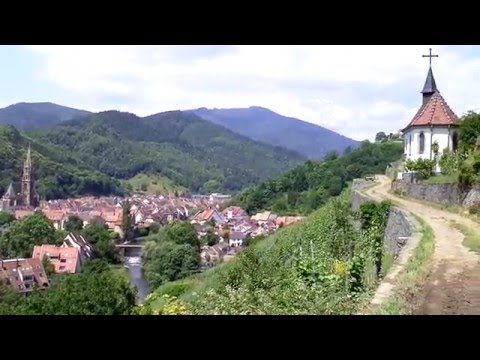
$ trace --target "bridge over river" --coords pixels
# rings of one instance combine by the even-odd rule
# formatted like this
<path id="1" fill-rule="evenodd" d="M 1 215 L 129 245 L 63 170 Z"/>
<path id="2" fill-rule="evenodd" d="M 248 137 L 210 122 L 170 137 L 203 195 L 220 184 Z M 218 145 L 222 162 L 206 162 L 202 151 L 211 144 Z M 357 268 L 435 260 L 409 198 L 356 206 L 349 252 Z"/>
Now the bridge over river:
<path id="1" fill-rule="evenodd" d="M 115 245 L 119 250 L 120 248 L 123 263 L 128 272 L 131 284 L 137 288 L 137 303 L 143 302 L 150 290 L 148 284 L 145 279 L 142 268 L 141 257 L 141 252 L 144 245 L 142 241 L 137 239 L 130 242 L 121 243 Z"/>

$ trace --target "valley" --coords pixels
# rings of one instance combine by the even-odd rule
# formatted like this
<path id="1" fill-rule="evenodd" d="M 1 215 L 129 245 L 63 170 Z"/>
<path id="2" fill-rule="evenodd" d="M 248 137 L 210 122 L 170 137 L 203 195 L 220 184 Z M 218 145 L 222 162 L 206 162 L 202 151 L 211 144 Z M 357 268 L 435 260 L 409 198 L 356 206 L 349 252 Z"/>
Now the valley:
<path id="1" fill-rule="evenodd" d="M 3 104 L 14 103 L 0 109 L 0 315 L 467 315 L 480 314 L 480 113 L 464 108 L 473 98 L 459 100 L 458 93 L 471 95 L 452 86 L 452 101 L 461 117 L 454 112 L 439 89 L 432 68 L 433 49 L 421 56 L 430 62 L 419 96 L 408 98 L 406 80 L 420 77 L 412 63 L 377 65 L 372 46 L 347 67 L 339 60 L 325 61 L 338 48 L 276 46 L 272 47 L 119 47 L 113 52 L 105 45 L 93 62 L 74 46 L 65 53 L 60 47 L 32 48 L 44 61 L 42 71 L 30 69 L 27 78 L 36 79 L 30 90 L 41 97 L 76 103 L 78 108 L 47 102 L 18 102 L 18 93 L 4 99 Z M 457 49 L 445 48 L 445 60 L 454 64 L 454 70 L 467 68 Z M 463 72 L 447 73 L 439 66 L 440 77 L 461 77 Z M 335 55 L 348 60 L 349 51 Z"/>

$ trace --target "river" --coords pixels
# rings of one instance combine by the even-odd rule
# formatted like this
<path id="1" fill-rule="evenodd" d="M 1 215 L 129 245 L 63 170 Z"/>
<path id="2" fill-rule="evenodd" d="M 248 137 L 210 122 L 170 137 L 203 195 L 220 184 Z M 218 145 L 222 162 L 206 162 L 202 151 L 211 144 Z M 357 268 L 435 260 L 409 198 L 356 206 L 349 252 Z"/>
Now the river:
<path id="1" fill-rule="evenodd" d="M 124 259 L 124 264 L 127 269 L 131 284 L 137 288 L 137 304 L 142 303 L 149 294 L 149 286 L 143 275 L 141 260 L 140 256 L 125 256 Z"/>

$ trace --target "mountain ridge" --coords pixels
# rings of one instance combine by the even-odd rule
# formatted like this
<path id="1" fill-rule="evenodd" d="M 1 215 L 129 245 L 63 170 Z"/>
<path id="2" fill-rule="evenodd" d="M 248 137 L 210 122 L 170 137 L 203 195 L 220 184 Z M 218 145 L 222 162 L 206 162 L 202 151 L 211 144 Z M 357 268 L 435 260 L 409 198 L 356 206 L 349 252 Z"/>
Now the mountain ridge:
<path id="1" fill-rule="evenodd" d="M 159 113 L 142 118 L 130 113 L 115 111 L 107 111 L 92 114 L 84 118 L 78 118 L 67 121 L 50 128 L 29 130 L 26 134 L 42 144 L 56 151 L 76 158 L 78 162 L 116 179 L 126 180 L 140 173 L 153 173 L 172 180 L 177 184 L 188 188 L 193 192 L 237 191 L 246 186 L 250 186 L 287 171 L 306 160 L 303 156 L 290 150 L 259 143 L 231 131 L 225 128 L 202 119 L 194 114 L 177 111 Z"/>
<path id="2" fill-rule="evenodd" d="M 267 108 L 259 106 L 251 106 L 247 108 L 217 108 L 209 109 L 204 107 L 185 111 L 194 113 L 206 120 L 225 127 L 235 132 L 269 145 L 280 145 L 285 148 L 292 150 L 305 156 L 310 159 L 317 160 L 322 159 L 327 153 L 334 151 L 340 154 L 344 152 L 348 147 L 355 148 L 361 143 L 323 127 L 300 119 L 281 115 Z"/>
<path id="3" fill-rule="evenodd" d="M 35 128 L 41 128 L 55 125 L 55 124 L 75 118 L 87 116 L 92 113 L 90 111 L 82 110 L 60 105 L 50 102 L 19 102 L 0 109 L 0 124 L 11 125 L 20 130 Z"/>

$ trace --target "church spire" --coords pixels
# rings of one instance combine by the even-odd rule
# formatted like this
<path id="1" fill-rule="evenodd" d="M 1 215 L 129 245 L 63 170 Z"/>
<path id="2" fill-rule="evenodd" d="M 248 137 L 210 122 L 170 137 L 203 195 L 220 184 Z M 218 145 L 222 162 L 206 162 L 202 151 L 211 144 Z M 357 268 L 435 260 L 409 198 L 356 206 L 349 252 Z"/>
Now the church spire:
<path id="1" fill-rule="evenodd" d="M 435 57 L 439 57 L 439 55 L 432 55 L 432 50 L 430 47 L 429 51 L 429 55 L 422 55 L 422 57 L 428 57 L 429 59 L 429 69 L 425 83 L 422 91 L 421 92 L 423 96 L 423 104 L 425 104 L 432 96 L 434 94 L 438 91 L 435 80 L 433 75 L 432 66 L 432 58 Z"/>
<path id="2" fill-rule="evenodd" d="M 29 145 L 26 158 L 25 165 L 26 166 L 31 167 L 32 163 L 31 158 L 31 150 L 30 143 Z"/>
<path id="3" fill-rule="evenodd" d="M 426 80 L 422 91 L 421 92 L 424 96 L 427 95 L 434 95 L 432 94 L 438 91 L 435 80 L 433 74 L 432 68 L 430 67 L 428 72 Z"/>
<path id="4" fill-rule="evenodd" d="M 30 143 L 27 151 L 27 155 L 24 164 L 22 179 L 22 186 L 21 190 L 23 205 L 30 206 L 34 206 L 34 190 L 31 154 Z"/>

